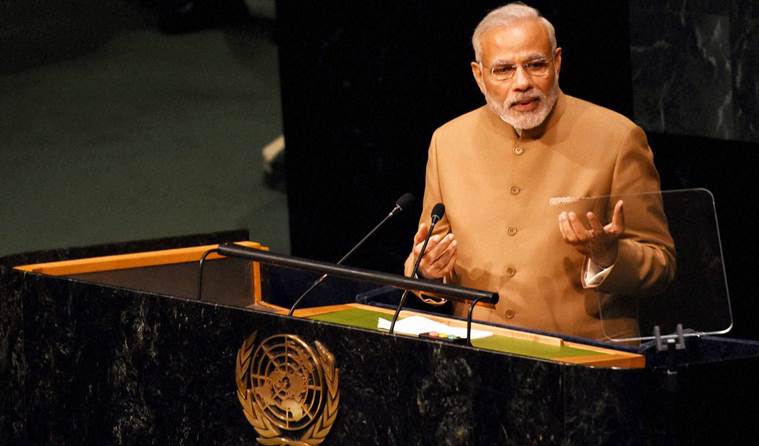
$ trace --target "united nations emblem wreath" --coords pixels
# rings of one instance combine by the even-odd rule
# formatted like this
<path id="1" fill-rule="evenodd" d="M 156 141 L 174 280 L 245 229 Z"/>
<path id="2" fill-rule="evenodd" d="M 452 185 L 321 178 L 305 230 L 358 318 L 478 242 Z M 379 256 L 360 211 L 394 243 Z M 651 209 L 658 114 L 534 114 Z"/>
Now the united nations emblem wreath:
<path id="1" fill-rule="evenodd" d="M 339 404 L 339 369 L 335 368 L 335 357 L 319 342 L 315 340 L 313 348 L 298 336 L 287 334 L 271 336 L 256 346 L 257 332 L 253 332 L 244 342 L 237 354 L 236 367 L 237 395 L 245 416 L 259 435 L 257 441 L 263 445 L 312 446 L 322 443 L 331 429 L 337 416 Z"/>

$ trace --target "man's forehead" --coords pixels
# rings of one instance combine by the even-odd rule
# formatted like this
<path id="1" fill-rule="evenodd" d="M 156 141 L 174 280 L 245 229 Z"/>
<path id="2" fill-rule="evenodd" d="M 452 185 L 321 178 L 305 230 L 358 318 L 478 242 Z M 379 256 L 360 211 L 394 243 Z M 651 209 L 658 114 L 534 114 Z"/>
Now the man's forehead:
<path id="1" fill-rule="evenodd" d="M 494 27 L 484 32 L 481 37 L 482 59 L 492 60 L 497 59 L 502 60 L 521 61 L 530 58 L 551 56 L 551 45 L 547 30 L 538 20 L 526 20 L 504 26 Z"/>

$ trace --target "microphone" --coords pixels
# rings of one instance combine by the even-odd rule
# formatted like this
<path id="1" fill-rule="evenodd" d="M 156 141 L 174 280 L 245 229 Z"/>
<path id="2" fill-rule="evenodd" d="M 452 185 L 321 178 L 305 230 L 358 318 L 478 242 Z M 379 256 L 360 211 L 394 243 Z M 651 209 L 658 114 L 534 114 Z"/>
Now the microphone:
<path id="1" fill-rule="evenodd" d="M 441 220 L 445 212 L 445 207 L 443 203 L 437 203 L 433 208 L 431 214 L 431 224 L 421 249 L 420 253 L 416 258 L 412 272 L 411 277 L 416 277 L 417 275 L 421 260 L 425 252 L 429 240 L 437 223 Z M 389 333 L 393 335 L 395 324 L 398 318 L 399 314 L 407 299 L 408 291 L 406 288 L 402 295 L 391 322 Z"/>
<path id="2" fill-rule="evenodd" d="M 414 202 L 415 198 L 412 193 L 406 193 L 396 200 L 394 207 L 386 217 L 381 221 L 348 252 L 337 262 L 338 265 L 343 263 L 348 258 L 362 245 L 388 220 L 398 213 L 406 209 Z M 302 300 L 305 297 L 328 277 L 328 274 L 324 273 L 320 278 L 313 282 L 310 286 L 295 302 L 291 307 L 288 313 L 288 316 L 292 316 L 296 308 Z"/>
<path id="3" fill-rule="evenodd" d="M 390 211 L 389 217 L 390 217 L 401 211 L 402 211 L 409 207 L 414 202 L 415 198 L 413 194 L 409 193 L 405 193 L 396 201 L 395 206 L 391 212 Z"/>
<path id="4" fill-rule="evenodd" d="M 433 208 L 431 214 L 432 226 L 436 225 L 439 220 L 444 216 L 445 212 L 445 207 L 443 203 L 437 203 Z"/>

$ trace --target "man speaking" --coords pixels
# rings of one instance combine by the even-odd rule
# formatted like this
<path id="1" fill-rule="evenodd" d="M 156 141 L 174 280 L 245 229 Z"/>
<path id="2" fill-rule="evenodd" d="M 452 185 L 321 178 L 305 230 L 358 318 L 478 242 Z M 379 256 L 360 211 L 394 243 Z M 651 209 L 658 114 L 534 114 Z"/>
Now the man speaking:
<path id="1" fill-rule="evenodd" d="M 422 216 L 412 251 L 405 265 L 409 275 L 427 232 L 430 211 L 437 202 L 446 205 L 446 215 L 437 225 L 420 264 L 419 276 L 497 292 L 502 296 L 497 306 L 477 305 L 474 319 L 591 338 L 635 336 L 637 297 L 661 292 L 675 275 L 674 246 L 656 193 L 645 217 L 625 214 L 624 199 L 608 204 L 608 212 L 591 211 L 571 197 L 623 196 L 659 191 L 659 179 L 644 132 L 621 114 L 564 94 L 558 86 L 563 51 L 556 44 L 554 27 L 538 11 L 521 3 L 512 3 L 490 12 L 477 26 L 472 37 L 475 59 L 471 64 L 473 76 L 488 104 L 452 120 L 434 131 L 429 149 Z M 570 203 L 550 219 L 547 210 L 556 201 Z M 464 315 L 467 305 L 454 303 L 455 314 Z M 604 314 L 604 323 L 599 314 L 603 305 L 616 310 Z"/>

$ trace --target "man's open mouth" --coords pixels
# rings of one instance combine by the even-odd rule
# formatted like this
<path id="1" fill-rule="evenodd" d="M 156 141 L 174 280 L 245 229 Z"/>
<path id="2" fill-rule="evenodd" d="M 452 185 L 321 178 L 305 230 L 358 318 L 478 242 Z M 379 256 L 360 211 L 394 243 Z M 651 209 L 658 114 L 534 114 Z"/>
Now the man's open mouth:
<path id="1" fill-rule="evenodd" d="M 532 97 L 530 98 L 525 98 L 516 100 L 511 102 L 510 108 L 520 111 L 527 111 L 535 109 L 538 105 L 539 101 L 539 97 Z"/>

